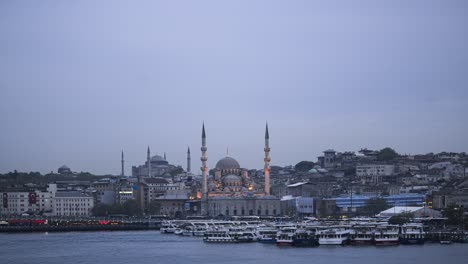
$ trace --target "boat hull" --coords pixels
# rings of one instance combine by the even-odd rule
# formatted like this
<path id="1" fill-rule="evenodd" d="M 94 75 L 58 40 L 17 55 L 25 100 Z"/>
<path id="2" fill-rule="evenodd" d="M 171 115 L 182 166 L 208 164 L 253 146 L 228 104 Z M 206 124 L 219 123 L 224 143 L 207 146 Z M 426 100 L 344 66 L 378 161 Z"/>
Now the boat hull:
<path id="1" fill-rule="evenodd" d="M 277 246 L 292 246 L 292 240 L 277 240 L 276 243 Z"/>
<path id="2" fill-rule="evenodd" d="M 258 242 L 263 243 L 275 243 L 277 242 L 275 238 L 260 238 L 256 241 Z"/>
<path id="3" fill-rule="evenodd" d="M 425 243 L 425 239 L 424 238 L 414 239 L 404 238 L 400 238 L 400 244 L 405 245 L 423 245 Z"/>
<path id="4" fill-rule="evenodd" d="M 356 246 L 363 245 L 374 245 L 375 243 L 376 242 L 372 239 L 352 239 L 351 241 L 350 239 L 350 244 L 353 245 L 358 245 Z"/>
<path id="5" fill-rule="evenodd" d="M 348 240 L 336 239 L 319 239 L 319 244 L 322 245 L 346 245 L 348 242 Z"/>
<path id="6" fill-rule="evenodd" d="M 298 247 L 311 247 L 318 246 L 319 244 L 318 240 L 313 238 L 308 238 L 310 239 L 294 239 L 292 243 L 293 246 Z"/>
<path id="7" fill-rule="evenodd" d="M 398 240 L 375 240 L 375 245 L 378 246 L 396 246 L 400 244 L 400 241 Z"/>

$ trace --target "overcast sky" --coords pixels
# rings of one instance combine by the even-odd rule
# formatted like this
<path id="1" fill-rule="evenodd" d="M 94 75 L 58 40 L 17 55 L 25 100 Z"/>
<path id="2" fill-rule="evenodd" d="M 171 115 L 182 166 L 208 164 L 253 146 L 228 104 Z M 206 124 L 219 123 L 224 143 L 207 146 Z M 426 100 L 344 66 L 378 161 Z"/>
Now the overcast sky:
<path id="1" fill-rule="evenodd" d="M 401 153 L 421 153 L 445 151 L 468 151 L 468 0 L 339 1 L 253 1 L 4 1 L 0 2 L 0 173 L 15 170 L 49 172 L 64 164 L 76 171 L 88 171 L 99 174 L 120 174 L 120 152 L 124 148 L 126 159 L 126 173 L 131 174 L 131 165 L 142 164 L 146 158 L 146 147 L 150 145 L 153 155 L 167 153 L 168 162 L 185 167 L 187 146 L 192 148 L 192 169 L 199 173 L 201 124 L 205 120 L 210 168 L 225 155 L 226 149 L 245 168 L 262 168 L 265 121 L 269 122 L 272 165 L 289 165 L 304 160 L 316 160 L 323 150 L 356 151 L 362 148 L 379 149 L 389 145 Z"/>

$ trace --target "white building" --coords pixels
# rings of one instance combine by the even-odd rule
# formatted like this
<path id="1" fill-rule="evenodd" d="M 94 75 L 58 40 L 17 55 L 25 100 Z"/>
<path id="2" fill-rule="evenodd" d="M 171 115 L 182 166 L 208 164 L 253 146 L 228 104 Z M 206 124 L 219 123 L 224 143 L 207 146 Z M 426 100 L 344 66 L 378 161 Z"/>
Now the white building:
<path id="1" fill-rule="evenodd" d="M 36 214 L 51 215 L 53 210 L 53 200 L 56 190 L 56 184 L 50 184 L 46 191 L 34 190 L 36 191 L 22 191 L 4 192 L 1 197 L 2 201 L 0 210 L 1 214 L 6 214 L 19 215 L 32 213 Z"/>
<path id="2" fill-rule="evenodd" d="M 56 192 L 55 197 L 53 204 L 53 214 L 56 216 L 91 216 L 91 210 L 94 206 L 94 201 L 93 197 L 87 195 L 76 191 L 70 192 Z"/>
<path id="3" fill-rule="evenodd" d="M 393 175 L 395 172 L 395 167 L 396 166 L 392 165 L 368 164 L 370 165 L 360 165 L 356 167 L 356 175 L 360 178 L 362 183 L 365 184 L 379 184 L 383 182 L 384 181 L 384 177 Z"/>
<path id="4" fill-rule="evenodd" d="M 365 176 L 389 176 L 394 174 L 395 170 L 395 167 L 396 166 L 392 165 L 391 165 L 369 164 L 371 165 L 360 165 L 356 167 L 356 175 L 360 177 Z"/>

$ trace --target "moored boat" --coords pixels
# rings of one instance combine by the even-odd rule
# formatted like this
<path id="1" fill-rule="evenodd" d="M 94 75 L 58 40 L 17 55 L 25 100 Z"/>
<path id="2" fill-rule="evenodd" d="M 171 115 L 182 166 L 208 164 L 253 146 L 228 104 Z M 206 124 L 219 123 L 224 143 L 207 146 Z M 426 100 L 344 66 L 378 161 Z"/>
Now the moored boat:
<path id="1" fill-rule="evenodd" d="M 381 225 L 383 226 L 378 226 L 375 235 L 374 240 L 375 238 L 375 245 L 381 246 L 394 245 L 398 245 L 400 244 L 399 237 L 399 233 L 398 226 L 394 225 Z"/>
<path id="2" fill-rule="evenodd" d="M 318 235 L 319 239 L 318 240 L 320 245 L 345 245 L 349 243 L 350 236 L 351 230 L 343 228 L 331 227 L 331 228 L 323 230 L 318 231 Z"/>
<path id="3" fill-rule="evenodd" d="M 266 227 L 257 229 L 256 233 L 257 237 L 257 241 L 263 243 L 275 243 L 276 241 L 277 234 L 278 232 L 276 228 L 271 228 L 273 227 L 265 228 Z"/>
<path id="4" fill-rule="evenodd" d="M 375 226 L 373 225 L 369 225 L 367 226 L 354 226 L 351 234 L 350 243 L 352 245 L 373 245 L 375 242 L 374 238 L 375 234 Z"/>
<path id="5" fill-rule="evenodd" d="M 163 233 L 173 233 L 178 229 L 176 225 L 171 222 L 163 222 L 161 225 L 160 232 Z"/>
<path id="6" fill-rule="evenodd" d="M 296 228 L 294 227 L 283 227 L 278 233 L 276 239 L 276 245 L 283 246 L 288 246 L 292 245 L 293 241 L 293 236 L 295 232 Z"/>
<path id="7" fill-rule="evenodd" d="M 407 224 L 402 226 L 401 227 L 401 231 L 399 239 L 400 243 L 404 245 L 410 245 L 417 244 L 421 245 L 425 243 L 425 233 L 421 224 Z"/>
<path id="8" fill-rule="evenodd" d="M 315 232 L 308 230 L 301 229 L 299 230 L 295 230 L 297 231 L 293 234 L 292 241 L 292 245 L 298 247 L 307 247 L 318 246 L 319 242 L 316 236 Z"/>

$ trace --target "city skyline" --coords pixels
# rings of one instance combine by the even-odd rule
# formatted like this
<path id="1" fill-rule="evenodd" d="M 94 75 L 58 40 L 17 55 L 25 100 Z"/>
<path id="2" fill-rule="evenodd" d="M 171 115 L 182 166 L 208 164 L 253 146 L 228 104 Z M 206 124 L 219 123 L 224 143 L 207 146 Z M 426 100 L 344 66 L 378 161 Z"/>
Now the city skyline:
<path id="1" fill-rule="evenodd" d="M 185 167 L 187 146 L 191 148 L 193 172 L 200 173 L 200 130 L 203 120 L 207 128 L 208 167 L 212 169 L 215 161 L 225 156 L 226 147 L 244 168 L 259 169 L 263 167 L 263 139 L 265 122 L 270 123 L 271 165 L 293 165 L 302 160 L 316 160 L 322 151 L 330 148 L 341 151 L 390 147 L 403 154 L 449 151 L 466 153 L 468 128 L 464 114 L 468 105 L 468 53 L 467 2 L 463 1 L 440 2 L 435 1 L 360 1 L 356 4 L 323 1 L 284 3 L 273 1 L 222 3 L 215 1 L 184 3 L 142 1 L 137 5 L 127 5 L 122 1 L 57 4 L 51 1 L 29 2 L 7 1 L 0 3 L 0 56 L 3 62 L 0 66 L 0 122 L 2 130 L 0 141 L 0 173 L 16 170 L 47 173 L 65 164 L 75 171 L 87 171 L 98 174 L 120 174 L 120 154 L 124 149 L 126 174 L 130 174 L 130 168 L 145 161 L 148 144 L 154 154 L 166 155 L 171 163 Z"/>

